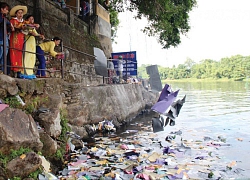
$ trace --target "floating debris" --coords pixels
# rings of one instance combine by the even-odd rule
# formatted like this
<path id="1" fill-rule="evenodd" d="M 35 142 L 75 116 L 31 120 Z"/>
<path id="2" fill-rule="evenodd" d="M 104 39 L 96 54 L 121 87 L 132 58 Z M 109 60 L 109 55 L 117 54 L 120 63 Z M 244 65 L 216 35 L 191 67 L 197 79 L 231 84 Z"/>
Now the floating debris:
<path id="1" fill-rule="evenodd" d="M 116 129 L 113 123 L 111 123 L 113 122 L 105 119 L 103 121 L 99 122 L 98 126 L 98 130 L 101 131 L 116 131 Z"/>
<path id="2" fill-rule="evenodd" d="M 93 142 L 90 143 L 84 142 L 84 146 L 80 148 L 74 147 L 71 140 L 76 139 L 81 140 L 79 136 L 73 132 L 66 132 L 69 138 L 67 143 L 68 149 L 67 159 L 65 161 L 65 168 L 55 175 L 49 174 L 51 172 L 45 172 L 40 175 L 41 180 L 47 180 L 55 178 L 62 180 L 91 179 L 116 180 L 131 179 L 135 180 L 144 179 L 194 179 L 230 179 L 239 177 L 243 177 L 244 170 L 237 166 L 241 163 L 236 160 L 229 160 L 225 158 L 221 150 L 226 150 L 231 147 L 231 143 L 220 141 L 226 137 L 220 136 L 200 136 L 199 133 L 208 132 L 203 129 L 199 130 L 183 128 L 162 133 L 144 132 L 138 130 L 144 128 L 141 126 L 136 130 L 128 129 L 118 135 L 117 132 L 108 131 L 111 129 L 105 129 L 105 125 L 112 126 L 113 122 L 104 120 L 97 127 L 96 131 L 103 132 L 103 137 L 99 133 L 92 137 Z M 105 132 L 113 132 L 111 133 L 104 133 Z"/>

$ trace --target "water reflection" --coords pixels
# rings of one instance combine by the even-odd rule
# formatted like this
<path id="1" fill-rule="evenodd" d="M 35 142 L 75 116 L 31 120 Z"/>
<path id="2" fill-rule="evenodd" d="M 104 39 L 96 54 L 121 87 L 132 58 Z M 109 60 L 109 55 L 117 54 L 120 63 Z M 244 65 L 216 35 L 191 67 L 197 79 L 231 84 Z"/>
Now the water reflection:
<path id="1" fill-rule="evenodd" d="M 170 83 L 173 88 L 179 89 L 192 90 L 192 91 L 195 90 L 201 91 L 202 90 L 209 91 L 213 91 L 232 92 L 236 92 L 249 91 L 248 84 L 248 82 L 238 81 L 230 81 L 228 82 L 189 82 L 172 82 Z"/>
<path id="2" fill-rule="evenodd" d="M 240 113 L 244 113 L 250 110 L 250 97 L 249 99 L 250 94 L 249 90 L 245 89 L 245 82 L 198 82 L 194 83 L 171 83 L 173 89 L 181 89 L 180 94 L 187 94 L 187 99 L 186 104 L 183 110 L 184 112 L 191 111 L 195 113 L 197 117 L 205 115 L 207 116 L 228 115 L 226 116 L 232 115 L 239 114 L 239 118 L 242 118 Z"/>

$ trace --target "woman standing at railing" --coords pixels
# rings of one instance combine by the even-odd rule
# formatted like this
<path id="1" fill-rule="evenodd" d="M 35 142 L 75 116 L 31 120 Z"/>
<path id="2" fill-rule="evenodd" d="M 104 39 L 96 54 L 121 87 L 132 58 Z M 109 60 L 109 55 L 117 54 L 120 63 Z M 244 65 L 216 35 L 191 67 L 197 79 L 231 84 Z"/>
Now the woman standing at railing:
<path id="1" fill-rule="evenodd" d="M 38 70 L 37 71 L 36 77 L 41 78 L 45 78 L 47 77 L 45 72 L 46 68 L 46 60 L 44 56 L 45 52 L 50 53 L 51 56 L 56 57 L 56 56 L 59 57 L 60 55 L 63 60 L 64 53 L 63 52 L 59 52 L 59 53 L 54 51 L 55 46 L 57 46 L 61 43 L 61 39 L 59 37 L 55 37 L 50 41 L 44 42 L 36 46 L 37 59 L 39 60 Z"/>
<path id="2" fill-rule="evenodd" d="M 14 73 L 14 77 L 20 77 L 21 73 L 23 70 L 22 66 L 23 66 L 22 60 L 24 41 L 24 36 L 25 36 L 22 32 L 23 29 L 25 29 L 23 15 L 25 15 L 27 12 L 27 7 L 25 6 L 17 5 L 10 10 L 10 16 L 14 17 L 10 20 L 15 29 L 15 31 L 12 31 L 10 38 L 10 55 L 11 69 Z"/>
<path id="3" fill-rule="evenodd" d="M 6 16 L 9 12 L 10 7 L 7 3 L 3 2 L 1 2 L 0 5 L 0 74 L 4 69 L 4 56 L 6 56 L 8 52 L 9 40 L 8 36 L 11 31 L 14 31 L 14 27 L 12 25 L 6 17 Z M 3 49 L 4 41 L 4 34 L 6 33 L 6 35 L 5 44 L 7 48 L 6 50 L 6 54 L 4 55 Z M 8 32 L 4 32 L 4 21 L 5 19 L 6 29 L 7 27 L 7 31 Z"/>
<path id="4" fill-rule="evenodd" d="M 24 46 L 25 46 L 24 50 L 25 50 L 23 57 L 23 60 L 24 74 L 20 75 L 21 78 L 30 79 L 34 79 L 37 77 L 34 75 L 34 71 L 33 69 L 35 65 L 36 59 L 36 40 L 35 38 L 36 36 L 42 38 L 44 41 L 44 36 L 40 34 L 36 31 L 40 26 L 39 24 L 35 24 L 34 22 L 34 18 L 32 15 L 28 15 L 25 20 L 26 31 L 24 31 L 25 33 L 25 41 Z"/>

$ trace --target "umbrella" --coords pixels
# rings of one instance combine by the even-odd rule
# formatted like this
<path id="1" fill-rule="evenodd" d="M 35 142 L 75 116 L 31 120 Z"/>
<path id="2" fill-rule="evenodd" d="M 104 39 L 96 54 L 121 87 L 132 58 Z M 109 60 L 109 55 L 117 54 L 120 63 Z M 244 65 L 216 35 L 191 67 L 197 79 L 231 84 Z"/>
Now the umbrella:
<path id="1" fill-rule="evenodd" d="M 165 95 L 163 99 L 160 101 L 159 101 L 155 104 L 154 105 L 151 109 L 154 111 L 158 112 L 159 114 L 163 114 L 167 112 L 167 111 L 171 105 L 175 100 L 178 94 L 179 90 L 178 90 L 174 92 L 169 94 L 170 95 Z M 161 93 L 165 93 L 167 92 L 163 92 Z"/>
<path id="2" fill-rule="evenodd" d="M 106 77 L 108 76 L 107 65 L 107 59 L 104 53 L 101 49 L 94 47 L 94 54 L 96 57 L 95 62 L 94 60 L 94 64 L 95 70 L 97 75 L 100 75 Z"/>
<path id="3" fill-rule="evenodd" d="M 163 114 L 173 120 L 177 117 L 178 117 L 178 116 L 183 105 L 185 103 L 186 95 L 180 100 L 180 99 L 177 101 L 173 103 L 172 104 L 169 111 L 170 112 Z"/>
<path id="4" fill-rule="evenodd" d="M 165 84 L 165 85 L 161 92 L 160 96 L 158 100 L 158 102 L 162 100 L 164 100 L 165 96 L 166 97 L 172 92 L 171 88 L 172 87 L 167 84 Z"/>

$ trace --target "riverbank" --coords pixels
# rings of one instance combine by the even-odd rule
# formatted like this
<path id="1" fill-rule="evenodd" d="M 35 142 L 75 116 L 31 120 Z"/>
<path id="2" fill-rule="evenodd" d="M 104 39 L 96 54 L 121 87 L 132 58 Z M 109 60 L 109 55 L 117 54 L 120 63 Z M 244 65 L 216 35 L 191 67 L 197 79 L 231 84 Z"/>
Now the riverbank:
<path id="1" fill-rule="evenodd" d="M 187 79 L 168 79 L 162 80 L 162 84 L 167 84 L 165 83 L 170 84 L 172 82 L 235 82 L 235 80 L 233 79 L 222 78 L 218 79 L 209 78 L 203 79 L 189 78 L 185 78 Z M 250 81 L 249 77 L 248 79 L 244 79 L 241 81 L 246 82 L 250 82 Z"/>
<path id="2" fill-rule="evenodd" d="M 148 109 L 157 101 L 158 93 L 150 92 L 145 89 L 142 85 L 136 84 L 112 84 L 114 85 L 101 84 L 98 86 L 85 86 L 81 83 L 69 83 L 59 78 L 41 78 L 32 80 L 12 78 L 0 73 L 0 98 L 1 102 L 0 107 L 0 132 L 1 136 L 0 143 L 0 160 L 2 163 L 0 167 L 0 179 L 10 179 L 14 177 L 24 178 L 40 168 L 42 161 L 38 154 L 44 156 L 45 159 L 51 163 L 51 168 L 52 172 L 57 172 L 58 166 L 64 165 L 61 161 L 67 149 L 67 140 L 69 131 L 76 133 L 82 139 L 88 137 L 94 130 L 96 125 L 105 119 L 111 121 L 117 128 L 131 119 L 144 109 Z M 23 158 L 27 157 L 30 159 L 26 159 L 21 162 L 19 156 L 15 156 L 14 161 L 9 161 L 12 152 L 23 153 Z M 29 155 L 21 151 L 24 147 L 29 152 L 35 152 Z M 11 167 L 17 166 L 22 168 L 17 170 Z M 28 167 L 33 167 L 26 171 L 22 170 Z M 82 144 L 77 141 L 77 145 Z M 34 164 L 32 166 L 28 163 Z"/>

